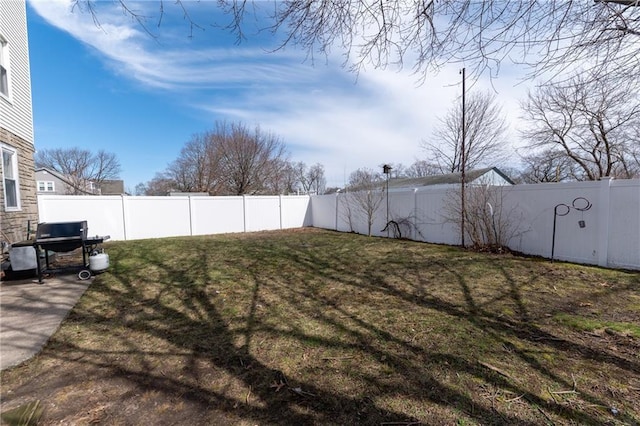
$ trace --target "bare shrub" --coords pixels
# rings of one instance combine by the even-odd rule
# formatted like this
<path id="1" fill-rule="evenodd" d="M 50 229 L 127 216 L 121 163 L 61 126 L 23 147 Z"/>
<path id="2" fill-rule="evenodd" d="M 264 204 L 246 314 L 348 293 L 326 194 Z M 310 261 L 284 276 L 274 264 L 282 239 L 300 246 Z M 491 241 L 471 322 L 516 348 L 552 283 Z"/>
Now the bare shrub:
<path id="1" fill-rule="evenodd" d="M 351 192 L 346 193 L 341 197 L 342 215 L 350 227 L 351 232 L 355 231 L 354 226 L 354 222 L 364 221 L 367 226 L 367 235 L 371 237 L 373 223 L 377 212 L 385 199 L 385 192 L 383 188 Z"/>
<path id="2" fill-rule="evenodd" d="M 471 242 L 471 248 L 476 250 L 501 252 L 508 248 L 509 241 L 519 233 L 522 220 L 522 212 L 515 206 L 509 206 L 505 201 L 508 194 L 504 186 L 478 185 L 470 185 L 465 188 L 465 210 L 464 214 L 465 226 L 465 235 Z M 451 191 L 445 203 L 445 213 L 447 221 L 460 225 L 462 216 L 460 198 L 460 188 Z"/>

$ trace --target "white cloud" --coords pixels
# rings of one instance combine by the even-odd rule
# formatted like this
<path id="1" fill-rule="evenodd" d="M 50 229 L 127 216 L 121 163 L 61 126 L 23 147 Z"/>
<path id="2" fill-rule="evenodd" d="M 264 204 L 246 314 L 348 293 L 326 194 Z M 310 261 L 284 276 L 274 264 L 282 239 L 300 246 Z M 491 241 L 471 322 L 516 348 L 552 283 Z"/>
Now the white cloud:
<path id="1" fill-rule="evenodd" d="M 239 47 L 229 48 L 201 48 L 186 37 L 178 38 L 173 36 L 171 27 L 163 27 L 156 38 L 146 33 L 140 25 L 121 11 L 117 2 L 96 2 L 98 23 L 94 21 L 91 13 L 86 10 L 73 10 L 71 0 L 54 0 L 50 1 L 34 1 L 30 3 L 36 12 L 51 24 L 67 32 L 78 40 L 91 47 L 110 65 L 114 72 L 135 80 L 152 87 L 174 90 L 194 88 L 212 88 L 237 84 L 247 85 L 250 81 L 280 84 L 296 79 L 304 81 L 304 75 L 300 69 L 304 67 L 297 56 L 293 58 L 283 54 L 276 57 L 267 53 L 264 49 Z"/>
<path id="2" fill-rule="evenodd" d="M 281 136 L 292 149 L 294 159 L 310 164 L 318 162 L 324 164 L 330 185 L 341 186 L 346 174 L 360 167 L 376 168 L 386 162 L 410 164 L 422 155 L 419 143 L 430 136 L 436 119 L 453 106 L 460 96 L 460 78 L 457 67 L 444 67 L 439 74 L 425 79 L 422 84 L 418 84 L 418 77 L 410 73 L 391 70 L 363 70 L 357 78 L 338 66 L 303 63 L 304 54 L 290 51 L 268 54 L 264 49 L 244 46 L 216 48 L 212 40 L 206 46 L 176 36 L 171 26 L 164 26 L 156 42 L 133 20 L 123 14 L 116 2 L 99 3 L 100 27 L 95 24 L 90 13 L 71 10 L 70 0 L 31 1 L 33 9 L 51 24 L 65 31 L 95 50 L 114 72 L 150 88 L 191 93 L 187 102 L 214 115 L 213 119 L 239 119 L 251 124 L 257 124 Z M 511 119 L 517 118 L 517 101 L 514 96 L 513 79 L 500 80 L 499 97 Z M 488 82 L 480 81 L 478 87 L 489 86 Z"/>
<path id="3" fill-rule="evenodd" d="M 281 89 L 278 93 L 252 93 L 251 104 L 242 102 L 243 108 L 231 109 L 221 108 L 214 103 L 209 107 L 211 111 L 249 122 L 255 121 L 283 136 L 288 143 L 296 145 L 296 158 L 309 164 L 319 162 L 325 165 L 327 176 L 332 186 L 340 186 L 351 171 L 361 167 L 377 168 L 384 163 L 402 163 L 408 166 L 417 159 L 425 158 L 419 143 L 430 137 L 438 117 L 459 105 L 461 94 L 460 78 L 457 68 L 449 67 L 436 76 L 432 76 L 419 86 L 415 76 L 409 73 L 384 70 L 370 71 L 360 74 L 357 84 L 347 90 L 330 86 L 320 89 L 310 89 L 306 91 Z M 509 93 L 508 86 L 497 88 L 499 100 L 505 104 L 504 111 L 510 116 L 516 116 L 513 105 L 517 105 L 517 101 L 502 94 Z M 273 105 L 279 105 L 274 111 Z"/>

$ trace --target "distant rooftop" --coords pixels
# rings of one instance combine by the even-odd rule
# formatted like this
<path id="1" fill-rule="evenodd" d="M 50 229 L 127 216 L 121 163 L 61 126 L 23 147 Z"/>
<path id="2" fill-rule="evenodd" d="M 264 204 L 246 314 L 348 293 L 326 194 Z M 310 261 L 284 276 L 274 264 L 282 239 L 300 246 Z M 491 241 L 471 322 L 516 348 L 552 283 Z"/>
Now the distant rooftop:
<path id="1" fill-rule="evenodd" d="M 389 189 L 398 188 L 414 188 L 426 186 L 461 184 L 461 173 L 448 173 L 450 174 L 433 175 L 417 178 L 400 178 L 390 179 L 389 184 Z M 472 170 L 465 172 L 465 182 L 470 183 L 478 179 L 492 171 L 505 180 L 508 184 L 513 185 L 514 183 L 512 180 L 496 167 L 490 167 L 481 169 Z"/>
<path id="2" fill-rule="evenodd" d="M 209 193 L 205 192 L 171 192 L 170 191 L 169 196 L 209 196 Z"/>

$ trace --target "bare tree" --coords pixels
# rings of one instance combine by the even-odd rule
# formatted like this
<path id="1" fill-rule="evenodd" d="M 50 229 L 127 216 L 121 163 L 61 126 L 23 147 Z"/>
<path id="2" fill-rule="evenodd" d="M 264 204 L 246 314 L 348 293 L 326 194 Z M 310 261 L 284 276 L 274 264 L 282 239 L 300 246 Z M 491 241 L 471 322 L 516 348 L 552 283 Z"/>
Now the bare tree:
<path id="1" fill-rule="evenodd" d="M 564 181 L 577 180 L 578 173 L 574 162 L 560 151 L 553 149 L 547 149 L 540 152 L 536 152 L 528 154 L 522 157 L 525 167 L 520 174 L 521 180 L 525 183 L 561 182 Z"/>
<path id="2" fill-rule="evenodd" d="M 577 180 L 596 180 L 602 177 L 610 176 L 622 178 L 629 178 L 640 175 L 640 165 L 637 155 L 640 137 L 637 131 L 640 127 L 640 101 L 636 93 L 634 82 L 628 81 L 625 85 L 619 80 L 602 79 L 595 81 L 591 76 L 579 74 L 566 83 L 544 85 L 529 93 L 527 100 L 522 105 L 525 119 L 529 120 L 529 127 L 522 132 L 524 139 L 529 142 L 529 148 L 534 151 L 541 149 L 546 151 L 545 157 L 569 159 L 574 168 L 572 172 Z"/>
<path id="3" fill-rule="evenodd" d="M 326 183 L 325 170 L 323 164 L 317 163 L 310 167 L 307 181 L 311 183 L 309 193 L 319 195 L 324 194 L 326 187 Z"/>
<path id="4" fill-rule="evenodd" d="M 265 190 L 269 193 L 274 194 L 294 194 L 299 191 L 300 185 L 298 174 L 297 163 L 293 163 L 287 160 L 280 160 L 280 165 L 276 166 L 277 173 L 267 182 Z"/>
<path id="5" fill-rule="evenodd" d="M 141 196 L 146 195 L 148 188 L 147 184 L 144 183 L 144 182 L 140 182 L 135 186 L 134 191 L 134 195 L 137 196 Z"/>
<path id="6" fill-rule="evenodd" d="M 192 136 L 182 149 L 178 158 L 170 164 L 164 172 L 157 174 L 154 178 L 141 188 L 148 195 L 165 195 L 168 191 L 195 192 L 206 192 L 212 195 L 277 194 L 294 192 L 298 183 L 291 163 L 287 160 L 285 146 L 276 136 L 263 131 L 258 127 L 252 129 L 241 123 L 218 122 L 213 130 Z"/>
<path id="7" fill-rule="evenodd" d="M 369 168 L 361 168 L 356 170 L 349 175 L 348 186 L 348 191 L 354 191 L 362 189 L 366 190 L 378 188 L 383 184 L 385 180 L 382 174 Z"/>
<path id="8" fill-rule="evenodd" d="M 206 132 L 193 135 L 181 150 L 179 157 L 169 165 L 164 175 L 173 182 L 174 190 L 185 192 L 206 192 L 212 195 L 216 195 L 222 192 L 224 183 L 221 178 L 221 162 L 217 144 L 218 140 L 216 136 L 213 132 Z"/>
<path id="9" fill-rule="evenodd" d="M 94 154 L 88 150 L 77 148 L 57 148 L 55 149 L 46 149 L 40 150 L 36 153 L 35 160 L 36 167 L 45 167 L 64 175 L 67 180 L 71 185 L 69 191 L 72 195 L 91 193 L 95 193 L 94 188 L 98 188 L 103 181 L 113 179 L 118 179 L 121 168 L 120 164 L 115 154 L 101 150 Z"/>
<path id="10" fill-rule="evenodd" d="M 351 227 L 356 218 L 364 218 L 367 225 L 367 235 L 372 236 L 372 228 L 375 216 L 385 199 L 385 189 L 383 176 L 379 173 L 367 168 L 363 168 L 352 172 L 349 178 L 349 185 L 347 193 L 344 196 L 345 210 L 348 216 L 347 219 Z"/>
<path id="11" fill-rule="evenodd" d="M 473 92 L 468 95 L 466 103 L 465 120 L 466 133 L 465 148 L 465 169 L 470 170 L 480 165 L 491 166 L 502 163 L 507 157 L 504 147 L 506 143 L 505 137 L 507 126 L 500 106 L 496 104 L 496 99 L 494 94 L 487 92 Z M 427 153 L 430 165 L 440 173 L 450 173 L 461 172 L 462 166 L 462 109 L 460 105 L 455 105 L 440 119 L 433 136 L 429 142 L 423 140 L 422 147 Z"/>
<path id="12" fill-rule="evenodd" d="M 141 183 L 136 186 L 136 195 L 159 196 L 165 196 L 174 191 L 182 191 L 184 190 L 179 188 L 175 181 L 164 173 L 156 173 L 153 179 L 152 179 L 146 183 Z"/>
<path id="13" fill-rule="evenodd" d="M 284 143 L 277 137 L 256 127 L 252 130 L 242 123 L 230 123 L 220 122 L 216 124 L 215 134 L 220 157 L 222 178 L 226 181 L 226 187 L 229 194 L 238 195 L 263 193 L 273 181 L 277 178 L 285 164 L 286 151 Z"/>
<path id="14" fill-rule="evenodd" d="M 424 177 L 440 173 L 440 170 L 432 163 L 428 161 L 424 160 L 416 160 L 412 165 L 407 168 L 405 173 L 407 177 L 413 178 L 417 178 Z"/>
<path id="15" fill-rule="evenodd" d="M 317 163 L 307 168 L 306 163 L 300 162 L 295 165 L 298 175 L 298 179 L 302 187 L 303 192 L 306 194 L 323 194 L 325 190 L 326 184 L 325 174 L 323 164 Z"/>
<path id="16" fill-rule="evenodd" d="M 248 8 L 246 0 L 221 0 L 217 3 L 231 17 L 227 26 L 241 41 L 244 37 L 245 14 L 270 12 L 273 18 L 270 30 L 284 35 L 282 46 L 293 44 L 306 48 L 312 56 L 316 52 L 326 53 L 337 47 L 346 53 L 347 61 L 357 70 L 367 63 L 379 67 L 411 61 L 409 66 L 418 72 L 434 69 L 448 63 L 465 63 L 476 75 L 487 70 L 495 76 L 504 60 L 533 65 L 534 74 L 548 70 L 560 71 L 574 66 L 578 61 L 598 72 L 607 70 L 622 78 L 638 74 L 640 65 L 636 59 L 640 48 L 637 42 L 640 34 L 640 9 L 636 0 L 567 1 L 563 0 L 487 0 L 482 2 L 446 0 L 373 0 L 322 2 L 289 0 L 275 1 L 265 9 L 260 7 Z M 203 28 L 210 23 L 200 22 L 190 10 L 197 7 L 194 3 L 177 0 L 174 4 L 193 34 L 194 27 Z M 151 34 L 150 16 L 137 14 L 127 0 L 118 0 L 123 12 L 132 16 Z M 99 23 L 94 0 L 74 0 L 74 8 L 90 12 Z M 159 0 L 156 20 L 159 25 L 170 6 Z"/>

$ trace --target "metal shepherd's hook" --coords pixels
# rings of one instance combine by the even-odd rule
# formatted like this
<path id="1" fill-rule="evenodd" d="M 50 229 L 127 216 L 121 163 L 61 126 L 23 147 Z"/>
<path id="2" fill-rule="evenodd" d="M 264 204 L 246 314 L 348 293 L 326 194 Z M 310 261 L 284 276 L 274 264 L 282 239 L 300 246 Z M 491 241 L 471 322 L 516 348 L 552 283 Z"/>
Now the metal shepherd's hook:
<path id="1" fill-rule="evenodd" d="M 554 260 L 555 246 L 556 224 L 557 216 L 564 216 L 568 215 L 572 207 L 574 210 L 583 212 L 589 210 L 592 206 L 589 200 L 583 197 L 577 197 L 572 201 L 571 206 L 563 203 L 558 204 L 554 207 L 554 211 L 553 232 L 552 239 L 551 262 L 555 261 Z M 584 221 L 580 221 L 580 227 L 585 228 Z"/>

